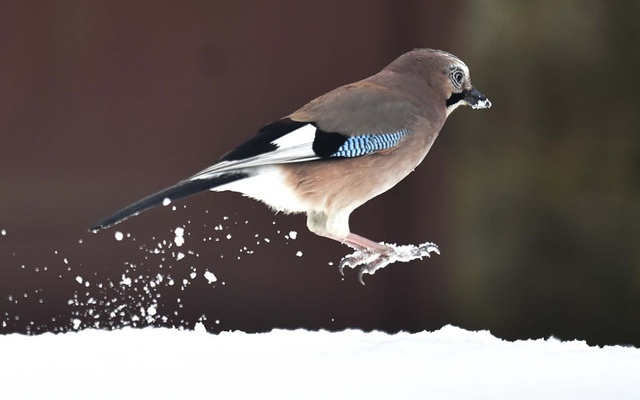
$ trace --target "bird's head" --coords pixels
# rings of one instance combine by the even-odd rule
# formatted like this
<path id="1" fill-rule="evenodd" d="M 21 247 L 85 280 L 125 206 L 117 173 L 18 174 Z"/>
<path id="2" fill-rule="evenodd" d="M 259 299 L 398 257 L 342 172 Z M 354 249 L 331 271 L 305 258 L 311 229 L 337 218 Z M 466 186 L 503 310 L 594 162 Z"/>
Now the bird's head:
<path id="1" fill-rule="evenodd" d="M 386 68 L 396 72 L 421 76 L 428 84 L 434 92 L 434 94 L 445 102 L 447 116 L 460 105 L 468 105 L 475 109 L 491 108 L 491 103 L 488 98 L 473 87 L 471 82 L 469 69 L 465 63 L 457 57 L 445 51 L 429 49 L 416 49 L 401 56 Z"/>
<path id="2" fill-rule="evenodd" d="M 475 109 L 491 108 L 491 103 L 488 98 L 472 86 L 470 76 L 469 70 L 465 63 L 460 60 L 456 57 L 446 53 L 447 56 L 442 57 L 448 62 L 440 69 L 445 78 L 444 81 L 445 92 L 448 96 L 446 102 L 447 116 L 460 105 L 468 105 Z"/>

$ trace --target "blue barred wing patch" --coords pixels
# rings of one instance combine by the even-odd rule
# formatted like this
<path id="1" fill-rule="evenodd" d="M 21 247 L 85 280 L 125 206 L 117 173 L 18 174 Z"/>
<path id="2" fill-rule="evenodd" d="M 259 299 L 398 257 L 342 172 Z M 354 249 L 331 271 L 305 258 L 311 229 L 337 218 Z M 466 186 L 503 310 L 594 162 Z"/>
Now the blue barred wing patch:
<path id="1" fill-rule="evenodd" d="M 368 134 L 349 137 L 338 149 L 335 153 L 331 154 L 330 157 L 344 157 L 349 158 L 361 156 L 393 147 L 405 136 L 410 133 L 406 128 L 392 133 L 382 134 Z"/>

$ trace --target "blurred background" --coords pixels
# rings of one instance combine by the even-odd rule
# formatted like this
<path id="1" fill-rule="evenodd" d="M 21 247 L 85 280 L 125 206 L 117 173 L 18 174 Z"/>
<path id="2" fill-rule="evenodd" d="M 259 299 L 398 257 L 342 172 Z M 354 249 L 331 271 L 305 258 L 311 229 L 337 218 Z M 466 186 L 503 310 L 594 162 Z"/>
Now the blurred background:
<path id="1" fill-rule="evenodd" d="M 551 337 L 586 340 L 591 344 L 640 344 L 640 52 L 639 1 L 390 1 L 246 1 L 133 2 L 115 1 L 0 1 L 0 333 L 43 333 L 82 329 L 157 326 L 191 328 L 200 320 L 209 331 L 235 330 L 262 332 L 277 328 L 385 330 L 389 332 L 435 330 L 449 323 L 467 329 L 484 329 L 508 340 Z M 304 216 L 275 215 L 261 204 L 232 193 L 207 193 L 148 212 L 98 234 L 87 233 L 90 224 L 120 208 L 208 166 L 270 121 L 279 119 L 323 92 L 374 74 L 399 55 L 416 47 L 440 48 L 456 54 L 470 66 L 475 86 L 494 102 L 490 110 L 461 109 L 453 113 L 424 163 L 402 183 L 354 212 L 351 229 L 374 240 L 408 244 L 436 241 L 443 254 L 428 259 L 392 265 L 359 283 L 353 270 L 342 279 L 335 266 L 350 249 L 307 232 Z"/>

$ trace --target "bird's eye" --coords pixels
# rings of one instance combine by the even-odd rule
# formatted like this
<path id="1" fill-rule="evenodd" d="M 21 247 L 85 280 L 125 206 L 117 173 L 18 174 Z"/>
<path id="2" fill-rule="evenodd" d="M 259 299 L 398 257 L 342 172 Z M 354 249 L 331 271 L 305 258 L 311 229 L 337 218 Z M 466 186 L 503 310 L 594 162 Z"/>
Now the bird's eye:
<path id="1" fill-rule="evenodd" d="M 460 88 L 461 87 L 464 80 L 464 72 L 459 69 L 453 69 L 450 74 L 450 78 L 453 84 L 456 88 Z"/>

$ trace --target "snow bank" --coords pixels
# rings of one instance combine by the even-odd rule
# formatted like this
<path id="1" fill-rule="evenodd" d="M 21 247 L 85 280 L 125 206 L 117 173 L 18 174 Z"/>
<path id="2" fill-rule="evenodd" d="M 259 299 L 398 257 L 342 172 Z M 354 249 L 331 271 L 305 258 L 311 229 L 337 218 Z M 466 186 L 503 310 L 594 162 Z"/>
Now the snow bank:
<path id="1" fill-rule="evenodd" d="M 630 399 L 640 396 L 640 349 L 620 347 L 589 347 L 583 342 L 561 342 L 553 339 L 547 340 L 508 342 L 496 338 L 487 332 L 471 332 L 449 326 L 435 332 L 388 334 L 377 332 L 368 333 L 352 330 L 338 333 L 276 330 L 265 334 L 229 332 L 211 336 L 199 325 L 195 331 L 187 331 L 153 328 L 110 331 L 90 330 L 56 335 L 49 333 L 38 336 L 11 335 L 0 337 L 0 398 L 196 398 L 395 399 Z"/>

